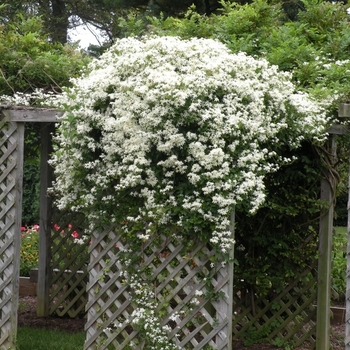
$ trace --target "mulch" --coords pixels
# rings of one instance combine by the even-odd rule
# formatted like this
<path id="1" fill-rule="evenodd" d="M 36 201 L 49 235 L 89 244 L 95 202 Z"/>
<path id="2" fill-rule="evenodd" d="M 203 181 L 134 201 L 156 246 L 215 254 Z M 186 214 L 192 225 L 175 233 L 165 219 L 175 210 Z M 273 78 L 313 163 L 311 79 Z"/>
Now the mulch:
<path id="1" fill-rule="evenodd" d="M 36 297 L 30 296 L 21 296 L 19 300 L 18 321 L 18 326 L 26 326 L 36 328 L 41 328 L 53 330 L 58 330 L 70 332 L 75 333 L 84 331 L 84 326 L 87 319 L 81 318 L 76 318 L 74 319 L 66 317 L 37 317 L 36 312 Z"/>
<path id="2" fill-rule="evenodd" d="M 70 319 L 72 318 L 52 317 L 36 317 L 36 297 L 30 296 L 21 296 L 19 301 L 18 322 L 18 326 L 23 326 L 53 330 L 58 330 L 75 333 L 84 331 L 84 327 L 86 319 L 82 318 Z M 331 348 L 334 350 L 344 350 L 345 324 L 341 324 L 339 325 L 332 325 L 331 336 Z M 238 340 L 234 340 L 233 349 L 238 350 L 268 350 L 281 349 L 266 343 L 261 343 L 248 346 L 244 346 L 243 342 Z M 306 344 L 302 347 L 295 348 L 295 350 L 307 350 L 311 348 Z"/>

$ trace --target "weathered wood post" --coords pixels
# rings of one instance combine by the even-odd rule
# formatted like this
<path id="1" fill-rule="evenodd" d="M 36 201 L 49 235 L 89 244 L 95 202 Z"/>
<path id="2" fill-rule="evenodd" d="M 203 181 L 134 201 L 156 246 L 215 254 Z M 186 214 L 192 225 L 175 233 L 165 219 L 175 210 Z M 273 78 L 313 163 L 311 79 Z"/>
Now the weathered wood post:
<path id="1" fill-rule="evenodd" d="M 318 279 L 317 312 L 316 337 L 316 350 L 329 350 L 330 346 L 330 318 L 331 314 L 330 310 L 331 288 L 331 264 L 333 227 L 334 205 L 336 180 L 331 170 L 326 170 L 325 175 L 321 182 L 321 200 L 327 202 L 329 207 L 321 211 L 319 234 Z M 328 131 L 330 135 L 327 149 L 330 166 L 334 165 L 336 161 L 336 135 L 346 134 L 349 131 L 342 125 L 333 125 Z M 343 117 L 342 107 L 339 110 L 339 116 Z"/>
<path id="2" fill-rule="evenodd" d="M 52 184 L 52 170 L 48 163 L 49 157 L 52 150 L 52 137 L 51 135 L 54 129 L 54 123 L 50 123 L 43 126 L 40 133 L 41 143 L 40 174 L 40 219 L 39 223 L 40 227 L 39 252 L 38 284 L 37 291 L 37 316 L 41 317 L 49 315 L 49 297 L 50 275 L 50 257 L 51 235 L 51 214 L 52 202 L 51 197 L 47 194 L 48 189 Z"/>
<path id="3" fill-rule="evenodd" d="M 20 235 L 22 207 L 23 163 L 24 133 L 24 123 L 17 123 L 12 121 L 7 111 L 1 111 L 5 118 L 0 118 L 0 132 L 1 136 L 0 143 L 0 249 L 1 262 L 0 267 L 0 349 L 3 350 L 15 349 L 15 341 L 17 330 L 17 316 L 19 284 L 20 252 Z"/>
<path id="4" fill-rule="evenodd" d="M 217 273 L 226 274 L 227 282 L 222 289 L 223 295 L 217 303 L 216 308 L 216 317 L 219 322 L 227 322 L 227 325 L 218 333 L 217 338 L 217 344 L 221 344 L 222 340 L 226 340 L 227 345 L 221 349 L 226 350 L 232 350 L 232 342 L 233 334 L 232 336 L 233 316 L 233 289 L 234 267 L 234 245 L 232 245 L 230 250 L 228 253 L 229 257 L 229 261 L 227 264 L 227 268 L 220 271 Z M 234 241 L 235 237 L 235 211 L 233 211 L 230 216 L 230 224 L 229 229 L 231 233 L 231 237 Z"/>
<path id="5" fill-rule="evenodd" d="M 348 238 L 347 245 L 347 259 L 346 282 L 346 318 L 345 341 L 345 349 L 350 350 L 350 155 L 349 157 L 349 163 L 348 186 L 348 201 L 347 208 L 348 212 L 347 229 Z M 339 109 L 339 118 L 350 118 L 350 104 L 340 104 Z"/>
<path id="6" fill-rule="evenodd" d="M 327 176 L 321 180 L 321 199 L 329 204 L 329 208 L 322 210 L 320 220 L 318 258 L 318 284 L 317 307 L 316 341 L 316 350 L 329 350 L 330 346 L 330 308 L 331 286 L 331 282 L 330 278 L 331 274 L 331 259 L 332 243 L 333 221 L 334 207 L 333 203 L 334 191 L 334 182 L 330 173 L 328 171 Z M 330 138 L 330 152 L 333 156 L 335 149 L 335 138 L 332 134 Z"/>

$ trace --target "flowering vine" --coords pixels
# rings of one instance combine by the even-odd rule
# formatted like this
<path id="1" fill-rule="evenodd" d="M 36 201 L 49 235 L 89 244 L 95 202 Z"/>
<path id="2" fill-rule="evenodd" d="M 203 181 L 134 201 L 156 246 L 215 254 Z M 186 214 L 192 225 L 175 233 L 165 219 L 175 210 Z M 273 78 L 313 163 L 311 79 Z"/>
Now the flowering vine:
<path id="1" fill-rule="evenodd" d="M 321 107 L 304 93 L 296 92 L 289 75 L 268 64 L 265 60 L 252 58 L 243 53 L 233 54 L 221 43 L 206 39 L 181 40 L 173 37 L 139 38 L 119 39 L 114 46 L 98 60 L 91 63 L 88 70 L 82 77 L 73 80 L 73 86 L 62 95 L 59 102 L 66 112 L 58 126 L 55 151 L 52 161 L 56 174 L 55 190 L 59 195 L 57 201 L 59 208 L 67 207 L 84 212 L 93 226 L 105 223 L 133 223 L 123 227 L 127 232 L 131 226 L 141 240 L 147 240 L 153 229 L 172 226 L 183 236 L 197 236 L 218 246 L 225 253 L 233 243 L 228 228 L 230 213 L 238 206 L 253 212 L 264 202 L 264 177 L 292 159 L 281 158 L 277 154 L 278 146 L 287 144 L 292 149 L 298 147 L 303 139 L 322 140 L 328 120 Z"/>

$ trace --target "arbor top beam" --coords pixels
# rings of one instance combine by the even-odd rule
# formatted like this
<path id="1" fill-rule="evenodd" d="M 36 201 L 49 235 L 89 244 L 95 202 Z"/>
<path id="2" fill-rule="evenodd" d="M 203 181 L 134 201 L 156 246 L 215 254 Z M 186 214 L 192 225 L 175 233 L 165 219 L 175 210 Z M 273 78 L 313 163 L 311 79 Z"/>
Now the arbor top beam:
<path id="1" fill-rule="evenodd" d="M 339 118 L 349 118 L 350 116 L 350 103 L 340 103 L 339 105 L 338 114 Z"/>
<path id="2" fill-rule="evenodd" d="M 63 112 L 54 109 L 44 108 L 23 107 L 5 106 L 0 106 L 0 111 L 5 117 L 6 121 L 19 122 L 57 122 L 59 117 L 63 115 Z"/>

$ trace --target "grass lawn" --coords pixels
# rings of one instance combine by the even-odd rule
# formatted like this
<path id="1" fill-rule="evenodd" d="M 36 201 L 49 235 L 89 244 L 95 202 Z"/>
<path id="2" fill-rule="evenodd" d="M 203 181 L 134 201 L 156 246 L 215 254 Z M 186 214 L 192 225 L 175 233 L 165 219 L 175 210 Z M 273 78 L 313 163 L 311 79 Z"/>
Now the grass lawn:
<path id="1" fill-rule="evenodd" d="M 17 335 L 17 349 L 20 350 L 82 350 L 84 345 L 85 337 L 85 332 L 71 333 L 59 331 L 36 328 L 23 327 L 19 327 Z"/>

